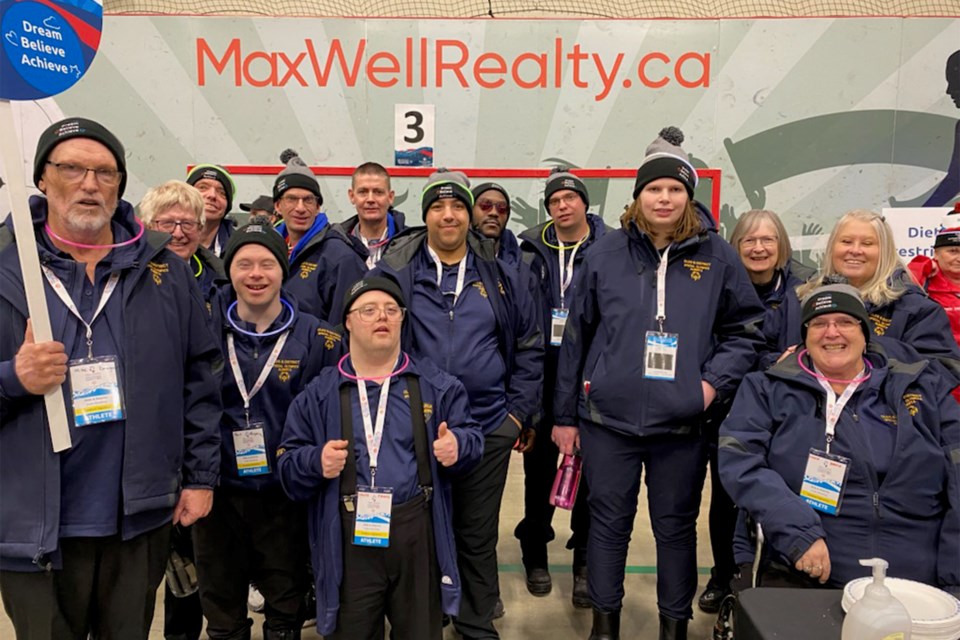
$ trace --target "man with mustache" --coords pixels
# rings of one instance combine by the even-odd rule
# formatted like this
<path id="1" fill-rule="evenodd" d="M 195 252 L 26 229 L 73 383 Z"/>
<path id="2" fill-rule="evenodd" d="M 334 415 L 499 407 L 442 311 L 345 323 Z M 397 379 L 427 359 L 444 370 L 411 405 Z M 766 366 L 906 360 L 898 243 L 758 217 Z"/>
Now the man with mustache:
<path id="1" fill-rule="evenodd" d="M 122 195 L 127 177 L 124 150 L 118 139 L 101 124 L 82 118 L 67 118 L 48 127 L 38 139 L 33 180 L 44 196 L 30 198 L 34 228 L 13 230 L 10 217 L 0 229 L 0 399 L 0 592 L 18 637 L 49 639 L 99 637 L 146 639 L 168 555 L 171 525 L 189 525 L 208 514 L 219 472 L 220 352 L 209 330 L 203 301 L 186 262 L 165 248 L 169 235 L 145 230 Z M 34 340 L 15 243 L 37 242 L 54 340 L 39 343 Z M 55 454 L 48 439 L 43 394 L 69 381 L 64 392 L 73 448 Z"/>

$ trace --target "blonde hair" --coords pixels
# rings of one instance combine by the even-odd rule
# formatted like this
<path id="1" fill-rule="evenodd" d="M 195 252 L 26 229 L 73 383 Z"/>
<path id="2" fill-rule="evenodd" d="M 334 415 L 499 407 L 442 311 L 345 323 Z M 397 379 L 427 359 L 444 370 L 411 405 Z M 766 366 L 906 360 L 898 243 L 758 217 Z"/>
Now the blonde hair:
<path id="1" fill-rule="evenodd" d="M 695 236 L 705 229 L 696 210 L 693 199 L 689 199 L 671 237 L 674 242 L 679 242 Z M 639 196 L 630 204 L 620 218 L 621 226 L 626 230 L 632 220 L 641 231 L 649 235 L 653 235 L 653 228 L 643 215 Z"/>
<path id="2" fill-rule="evenodd" d="M 759 209 L 753 209 L 741 215 L 734 228 L 730 238 L 730 244 L 736 249 L 739 255 L 740 244 L 745 237 L 756 230 L 762 222 L 768 222 L 774 227 L 777 238 L 777 246 L 778 256 L 776 268 L 781 269 L 785 266 L 792 256 L 792 250 L 788 236 L 784 226 L 778 215 L 772 211 Z"/>
<path id="3" fill-rule="evenodd" d="M 798 288 L 797 293 L 801 299 L 821 285 L 824 277 L 839 274 L 834 265 L 834 248 L 842 228 L 847 222 L 856 221 L 870 224 L 878 239 L 880 253 L 876 271 L 870 279 L 858 288 L 865 303 L 869 303 L 876 306 L 882 306 L 898 299 L 907 291 L 902 281 L 891 278 L 898 269 L 905 270 L 902 262 L 899 257 L 894 243 L 892 230 L 881 215 L 868 210 L 852 210 L 843 215 L 836 223 L 829 237 L 819 273 L 815 278 Z"/>
<path id="4" fill-rule="evenodd" d="M 179 206 L 188 211 L 194 211 L 201 228 L 205 223 L 204 200 L 199 191 L 193 186 L 178 180 L 170 180 L 148 191 L 140 203 L 140 216 L 145 225 L 151 225 L 157 216 L 174 207 Z"/>

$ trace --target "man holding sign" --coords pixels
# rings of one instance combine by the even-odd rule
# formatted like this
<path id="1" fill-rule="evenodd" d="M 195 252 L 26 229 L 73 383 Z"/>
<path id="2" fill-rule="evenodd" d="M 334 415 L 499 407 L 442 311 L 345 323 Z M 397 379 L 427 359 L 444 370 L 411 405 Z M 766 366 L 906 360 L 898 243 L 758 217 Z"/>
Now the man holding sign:
<path id="1" fill-rule="evenodd" d="M 52 125 L 38 139 L 33 180 L 44 196 L 30 199 L 34 238 L 43 273 L 40 282 L 24 282 L 17 256 L 17 238 L 9 217 L 0 229 L 0 380 L 0 593 L 19 637 L 58 639 L 96 637 L 147 638 L 157 590 L 166 563 L 171 522 L 189 525 L 209 512 L 219 469 L 219 350 L 207 326 L 202 297 L 185 262 L 165 248 L 170 235 L 144 230 L 129 203 L 121 200 L 126 181 L 124 151 L 119 139 L 97 122 L 72 117 Z M 72 448 L 54 454 L 49 438 L 42 394 L 63 383 Z M 43 287 L 55 340 L 36 344 L 28 318 L 24 289 Z"/>

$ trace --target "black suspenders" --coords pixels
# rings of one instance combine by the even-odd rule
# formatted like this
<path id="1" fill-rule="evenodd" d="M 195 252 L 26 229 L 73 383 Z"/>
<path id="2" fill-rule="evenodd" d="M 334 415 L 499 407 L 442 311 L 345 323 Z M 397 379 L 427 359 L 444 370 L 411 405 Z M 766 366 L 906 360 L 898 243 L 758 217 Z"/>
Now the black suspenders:
<path id="1" fill-rule="evenodd" d="M 410 410 L 417 467 L 418 483 L 428 503 L 432 497 L 433 488 L 428 446 L 427 445 L 427 432 L 418 375 L 407 374 L 403 376 L 407 383 L 410 399 Z M 348 441 L 346 465 L 340 475 L 340 495 L 347 511 L 354 512 L 357 489 L 357 474 L 351 403 L 350 396 L 351 385 L 343 383 L 340 387 L 340 409 L 342 438 Z"/>

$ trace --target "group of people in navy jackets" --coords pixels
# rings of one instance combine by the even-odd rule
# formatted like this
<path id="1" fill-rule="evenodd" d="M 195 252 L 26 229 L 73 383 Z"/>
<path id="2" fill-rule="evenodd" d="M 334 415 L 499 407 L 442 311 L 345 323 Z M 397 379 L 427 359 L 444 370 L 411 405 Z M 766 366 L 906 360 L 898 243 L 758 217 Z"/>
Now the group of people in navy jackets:
<path id="1" fill-rule="evenodd" d="M 542 597 L 553 590 L 547 546 L 555 538 L 550 492 L 560 456 L 582 456 L 583 477 L 571 517 L 572 605 L 592 610 L 591 640 L 620 639 L 627 553 L 643 477 L 657 553 L 657 630 L 662 640 L 685 639 L 697 595 L 696 526 L 707 469 L 712 470 L 710 528 L 714 567 L 697 606 L 712 614 L 729 593 L 753 584 L 839 587 L 864 573 L 858 554 L 881 555 L 892 574 L 952 590 L 960 589 L 960 407 L 960 348 L 950 326 L 960 326 L 960 214 L 938 232 L 932 259 L 901 265 L 886 221 L 870 211 L 850 211 L 836 223 L 818 272 L 792 261 L 788 233 L 775 212 L 756 210 L 740 216 L 729 242 L 719 236 L 711 213 L 694 199 L 698 178 L 676 127 L 662 130 L 639 164 L 631 202 L 614 228 L 590 212 L 589 190 L 579 177 L 560 167 L 544 183 L 546 222 L 516 235 L 508 229 L 511 196 L 497 183 L 472 184 L 461 172 L 440 169 L 427 180 L 420 197 L 422 227 L 395 210 L 388 171 L 374 162 L 356 168 L 348 194 L 357 214 L 340 224 L 328 221 L 318 180 L 295 151 L 285 150 L 271 198 L 277 221 L 256 214 L 237 229 L 228 217 L 237 187 L 224 167 L 204 163 L 148 192 L 136 210 L 122 199 L 127 165 L 122 143 L 99 123 L 76 117 L 52 125 L 38 140 L 31 207 L 54 340 L 33 339 L 11 219 L 0 229 L 0 314 L 7 319 L 0 346 L 0 519 L 0 596 L 20 638 L 148 637 L 157 586 L 167 573 L 166 638 L 199 638 L 236 639 L 251 638 L 250 600 L 261 599 L 264 639 L 296 639 L 309 618 L 325 638 L 392 638 L 440 638 L 448 621 L 463 638 L 499 638 L 494 620 L 504 614 L 496 565 L 501 506 L 511 451 L 524 455 L 524 516 L 516 527 L 529 593 Z M 64 392 L 74 447 L 54 454 L 46 434 L 43 395 L 59 386 Z"/>

